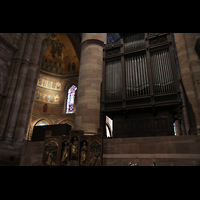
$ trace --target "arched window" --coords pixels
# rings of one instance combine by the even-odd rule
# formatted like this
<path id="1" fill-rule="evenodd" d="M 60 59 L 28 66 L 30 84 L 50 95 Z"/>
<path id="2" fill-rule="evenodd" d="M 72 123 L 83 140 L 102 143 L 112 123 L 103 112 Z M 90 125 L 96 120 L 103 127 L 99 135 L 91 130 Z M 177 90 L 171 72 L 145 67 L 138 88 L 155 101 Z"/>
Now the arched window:
<path id="1" fill-rule="evenodd" d="M 73 85 L 69 88 L 67 98 L 67 102 L 66 113 L 73 113 L 74 111 L 74 107 L 75 97 L 75 93 L 77 89 L 78 88 L 74 85 Z"/>

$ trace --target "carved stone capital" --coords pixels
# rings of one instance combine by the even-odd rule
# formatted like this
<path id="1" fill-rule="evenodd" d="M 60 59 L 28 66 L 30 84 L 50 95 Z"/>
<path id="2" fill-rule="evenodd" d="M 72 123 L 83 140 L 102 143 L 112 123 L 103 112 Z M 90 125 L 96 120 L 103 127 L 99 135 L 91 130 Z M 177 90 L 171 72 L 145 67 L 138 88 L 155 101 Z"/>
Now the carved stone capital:
<path id="1" fill-rule="evenodd" d="M 104 42 L 100 40 L 96 39 L 87 39 L 89 40 L 85 40 L 85 41 L 81 43 L 81 49 L 86 45 L 91 44 L 95 44 L 99 45 L 103 47 L 104 46 Z"/>

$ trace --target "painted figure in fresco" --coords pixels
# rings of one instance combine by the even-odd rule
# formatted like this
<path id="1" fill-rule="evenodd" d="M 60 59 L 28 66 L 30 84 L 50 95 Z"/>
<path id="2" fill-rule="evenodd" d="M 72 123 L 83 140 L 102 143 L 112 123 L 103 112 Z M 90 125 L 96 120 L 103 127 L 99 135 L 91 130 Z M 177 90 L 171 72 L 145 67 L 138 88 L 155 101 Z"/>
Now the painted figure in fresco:
<path id="1" fill-rule="evenodd" d="M 47 59 L 46 59 L 43 64 L 42 69 L 46 69 L 47 67 Z"/>
<path id="2" fill-rule="evenodd" d="M 61 62 L 58 67 L 58 73 L 61 73 Z"/>
<path id="3" fill-rule="evenodd" d="M 83 145 L 81 149 L 81 157 L 80 164 L 83 164 L 81 165 L 85 164 L 87 156 L 87 146 L 85 141 L 84 140 Z"/>
<path id="4" fill-rule="evenodd" d="M 45 101 L 46 94 L 43 94 L 42 99 L 40 100 Z"/>
<path id="5" fill-rule="evenodd" d="M 60 82 L 59 82 L 57 82 L 57 86 L 56 86 L 59 91 L 61 84 Z"/>
<path id="6" fill-rule="evenodd" d="M 56 84 L 55 80 L 52 85 L 52 88 L 55 89 Z"/>
<path id="7" fill-rule="evenodd" d="M 56 103 L 57 102 L 58 104 L 59 100 L 59 96 L 57 95 L 56 94 L 54 99 Z"/>
<path id="8" fill-rule="evenodd" d="M 49 96 L 45 95 L 45 101 L 48 102 L 48 97 Z"/>
<path id="9" fill-rule="evenodd" d="M 48 71 L 51 71 L 52 65 L 52 61 L 50 61 L 50 63 L 48 65 Z"/>
<path id="10" fill-rule="evenodd" d="M 53 70 L 52 70 L 55 74 L 56 70 L 57 67 L 56 63 L 56 61 L 53 67 Z"/>
<path id="11" fill-rule="evenodd" d="M 65 48 L 64 44 L 62 43 L 57 43 L 57 55 L 62 56 L 62 48 L 64 47 Z"/>
<path id="12" fill-rule="evenodd" d="M 42 79 L 43 78 L 39 77 L 38 84 L 41 85 L 42 85 Z"/>
<path id="13" fill-rule="evenodd" d="M 38 99 L 39 99 L 40 95 L 40 92 L 38 91 L 37 90 L 35 98 Z"/>
<path id="14" fill-rule="evenodd" d="M 74 137 L 73 143 L 71 143 L 71 159 L 74 160 L 78 160 L 78 144 L 77 137 Z"/>
<path id="15" fill-rule="evenodd" d="M 46 87 L 47 85 L 47 79 L 43 79 L 43 86 Z"/>
<path id="16" fill-rule="evenodd" d="M 51 81 L 48 81 L 48 88 L 51 88 Z"/>
<path id="17" fill-rule="evenodd" d="M 51 53 L 53 58 L 55 58 L 56 54 L 56 52 L 58 56 L 62 56 L 62 48 L 64 47 L 65 48 L 64 44 L 60 42 L 59 41 L 58 39 L 54 40 L 54 39 L 49 38 L 49 42 L 51 47 Z"/>
<path id="18" fill-rule="evenodd" d="M 54 100 L 54 95 L 51 95 L 50 98 L 50 102 L 52 102 L 53 104 Z"/>
<path id="19" fill-rule="evenodd" d="M 72 69 L 74 73 L 75 71 L 75 65 L 73 61 L 72 65 Z"/>

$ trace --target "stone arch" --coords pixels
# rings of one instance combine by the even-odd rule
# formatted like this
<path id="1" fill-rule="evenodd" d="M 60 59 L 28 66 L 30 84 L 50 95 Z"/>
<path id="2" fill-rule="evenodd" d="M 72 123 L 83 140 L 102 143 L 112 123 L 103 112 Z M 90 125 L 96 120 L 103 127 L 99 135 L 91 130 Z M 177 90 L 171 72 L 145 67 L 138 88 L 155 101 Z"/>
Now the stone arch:
<path id="1" fill-rule="evenodd" d="M 74 129 L 74 119 L 70 118 L 66 119 L 65 117 L 65 119 L 61 119 L 56 122 L 56 124 L 63 124 L 67 123 L 67 124 L 71 125 L 71 129 Z"/>
<path id="2" fill-rule="evenodd" d="M 41 121 L 45 121 L 49 124 L 47 125 L 51 125 L 54 124 L 53 120 L 49 119 L 51 118 L 46 116 L 41 115 L 37 116 L 36 116 L 33 118 L 29 127 L 29 129 L 27 133 L 27 136 L 26 136 L 29 141 L 33 133 L 34 126 L 40 122 Z"/>
<path id="3" fill-rule="evenodd" d="M 33 127 L 34 126 L 40 122 L 41 121 L 45 121 L 49 124 L 47 125 L 51 125 L 55 123 L 48 117 L 46 116 L 38 116 L 38 118 L 37 118 L 33 121 L 32 122 Z"/>

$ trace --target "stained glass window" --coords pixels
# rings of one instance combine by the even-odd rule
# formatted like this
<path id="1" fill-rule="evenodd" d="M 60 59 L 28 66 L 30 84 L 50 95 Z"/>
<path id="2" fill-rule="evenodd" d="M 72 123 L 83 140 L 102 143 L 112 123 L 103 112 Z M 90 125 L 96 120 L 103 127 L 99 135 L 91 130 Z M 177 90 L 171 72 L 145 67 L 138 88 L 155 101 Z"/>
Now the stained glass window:
<path id="1" fill-rule="evenodd" d="M 74 85 L 73 85 L 69 88 L 68 92 L 67 101 L 66 113 L 73 113 L 74 111 L 74 107 L 75 93 L 77 89 L 78 88 Z"/>

